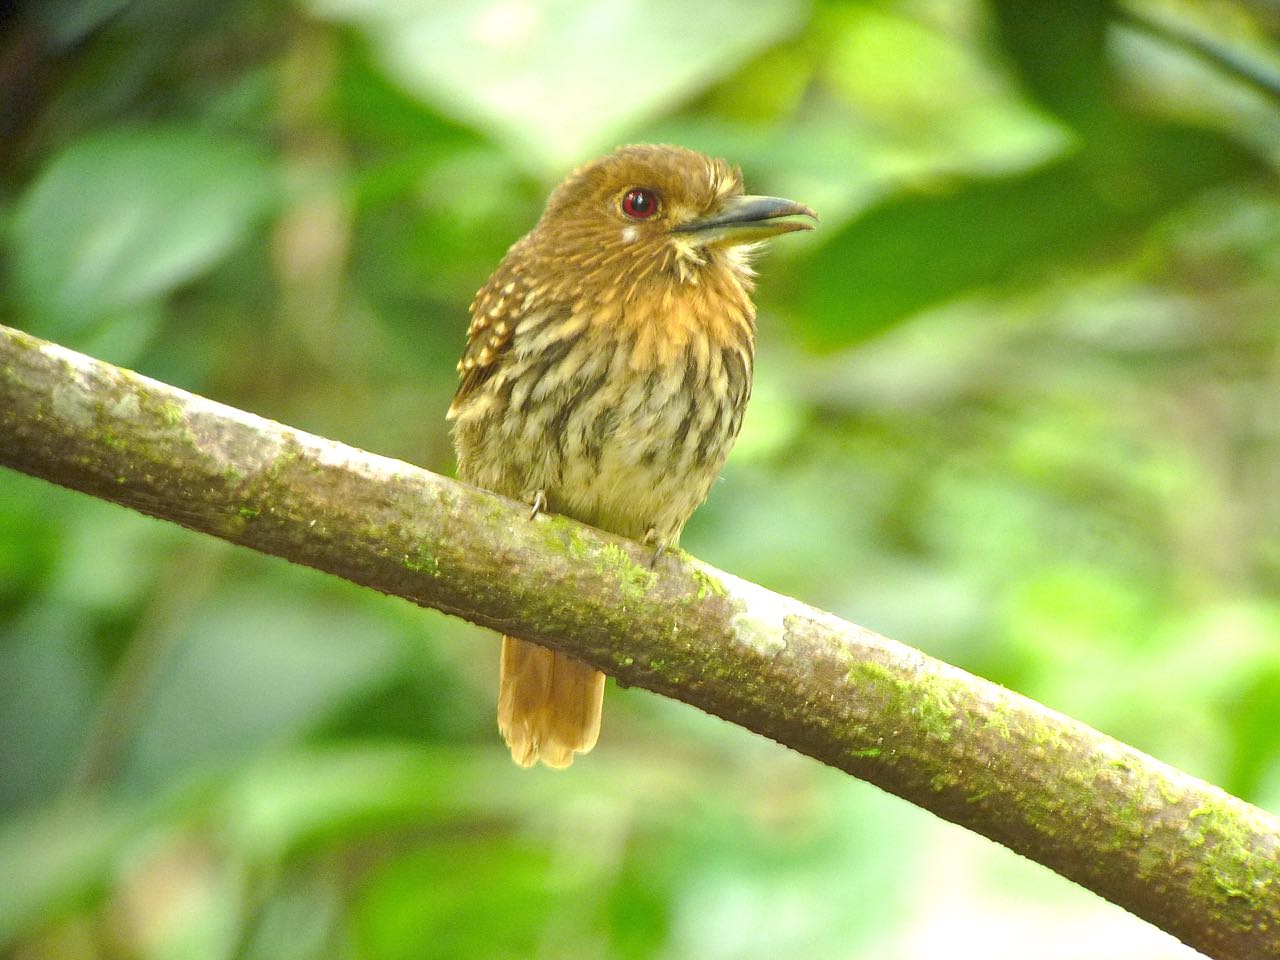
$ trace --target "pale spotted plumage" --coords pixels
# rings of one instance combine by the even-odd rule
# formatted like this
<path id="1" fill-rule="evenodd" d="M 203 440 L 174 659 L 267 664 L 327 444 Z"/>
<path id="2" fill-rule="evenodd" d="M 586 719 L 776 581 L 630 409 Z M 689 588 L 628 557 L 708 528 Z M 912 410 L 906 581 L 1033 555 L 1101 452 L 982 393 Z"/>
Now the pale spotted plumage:
<path id="1" fill-rule="evenodd" d="M 454 421 L 460 478 L 529 503 L 544 493 L 548 509 L 630 538 L 673 544 L 689 516 L 706 497 L 739 431 L 751 387 L 754 341 L 751 274 L 742 246 L 700 244 L 697 235 L 672 232 L 672 225 L 707 216 L 742 190 L 740 173 L 723 162 L 675 147 L 628 147 L 574 172 L 551 196 L 541 222 L 513 247 L 472 304 L 468 342 L 460 365 L 461 383 L 448 415 Z M 579 661 L 506 637 L 499 714 L 504 733 L 518 762 L 568 765 L 574 752 L 590 749 L 597 733 L 603 677 Z M 658 189 L 664 206 L 662 221 L 631 223 L 617 211 L 619 193 L 635 185 Z"/>

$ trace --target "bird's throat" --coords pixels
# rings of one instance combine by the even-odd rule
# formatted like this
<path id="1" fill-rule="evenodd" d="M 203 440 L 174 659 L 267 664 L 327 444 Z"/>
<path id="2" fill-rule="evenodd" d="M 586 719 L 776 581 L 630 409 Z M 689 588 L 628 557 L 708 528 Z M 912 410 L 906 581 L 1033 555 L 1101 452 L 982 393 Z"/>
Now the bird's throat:
<path id="1" fill-rule="evenodd" d="M 632 370 L 666 369 L 687 363 L 691 351 L 698 366 L 705 364 L 710 353 L 728 349 L 740 351 L 749 361 L 753 354 L 755 311 L 749 295 L 749 280 L 727 266 L 710 265 L 701 271 L 697 283 L 680 282 L 668 277 L 659 278 L 626 300 L 605 305 L 595 316 L 597 333 L 618 338 L 630 347 Z"/>

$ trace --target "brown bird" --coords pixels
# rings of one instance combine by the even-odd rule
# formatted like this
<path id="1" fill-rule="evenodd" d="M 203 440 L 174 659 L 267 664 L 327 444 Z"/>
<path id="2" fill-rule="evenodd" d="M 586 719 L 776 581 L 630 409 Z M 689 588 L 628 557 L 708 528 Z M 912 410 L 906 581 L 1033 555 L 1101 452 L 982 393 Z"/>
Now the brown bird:
<path id="1" fill-rule="evenodd" d="M 580 167 L 553 191 L 537 226 L 514 244 L 473 303 L 459 386 L 450 408 L 461 479 L 531 504 L 533 516 L 545 509 L 656 546 L 655 558 L 677 539 L 687 519 L 707 495 L 736 438 L 752 383 L 755 320 L 750 255 L 762 240 L 781 233 L 812 228 L 813 211 L 788 199 L 744 195 L 740 170 L 718 159 L 675 146 L 632 145 Z M 503 640 L 497 723 L 518 764 L 564 767 L 594 746 L 599 732 L 604 675 L 580 660 L 507 635 Z"/>

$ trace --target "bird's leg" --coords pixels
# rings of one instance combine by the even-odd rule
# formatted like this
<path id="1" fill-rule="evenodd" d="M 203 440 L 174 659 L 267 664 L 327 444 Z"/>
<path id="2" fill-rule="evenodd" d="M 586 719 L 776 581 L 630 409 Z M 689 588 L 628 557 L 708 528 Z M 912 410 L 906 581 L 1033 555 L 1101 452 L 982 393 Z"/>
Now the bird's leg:
<path id="1" fill-rule="evenodd" d="M 673 538 L 669 536 L 664 536 L 654 527 L 650 527 L 646 532 L 641 542 L 645 546 L 656 546 L 650 561 L 650 569 L 654 569 L 660 559 L 666 552 Z"/>
<path id="2" fill-rule="evenodd" d="M 544 490 L 540 489 L 533 493 L 530 499 L 531 507 L 529 518 L 531 520 L 535 519 L 538 515 L 546 510 L 548 506 L 546 495 Z"/>

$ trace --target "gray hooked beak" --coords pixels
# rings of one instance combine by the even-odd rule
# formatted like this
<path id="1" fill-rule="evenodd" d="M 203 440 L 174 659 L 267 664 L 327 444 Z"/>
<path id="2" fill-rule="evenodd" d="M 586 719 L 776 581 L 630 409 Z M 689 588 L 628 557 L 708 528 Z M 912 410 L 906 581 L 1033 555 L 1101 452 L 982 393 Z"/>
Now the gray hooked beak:
<path id="1" fill-rule="evenodd" d="M 717 211 L 703 218 L 673 227 L 673 232 L 696 234 L 705 245 L 734 245 L 762 240 L 782 233 L 814 229 L 814 223 L 790 218 L 807 217 L 816 222 L 818 217 L 809 207 L 787 199 L 763 196 L 745 195 L 727 198 Z"/>

